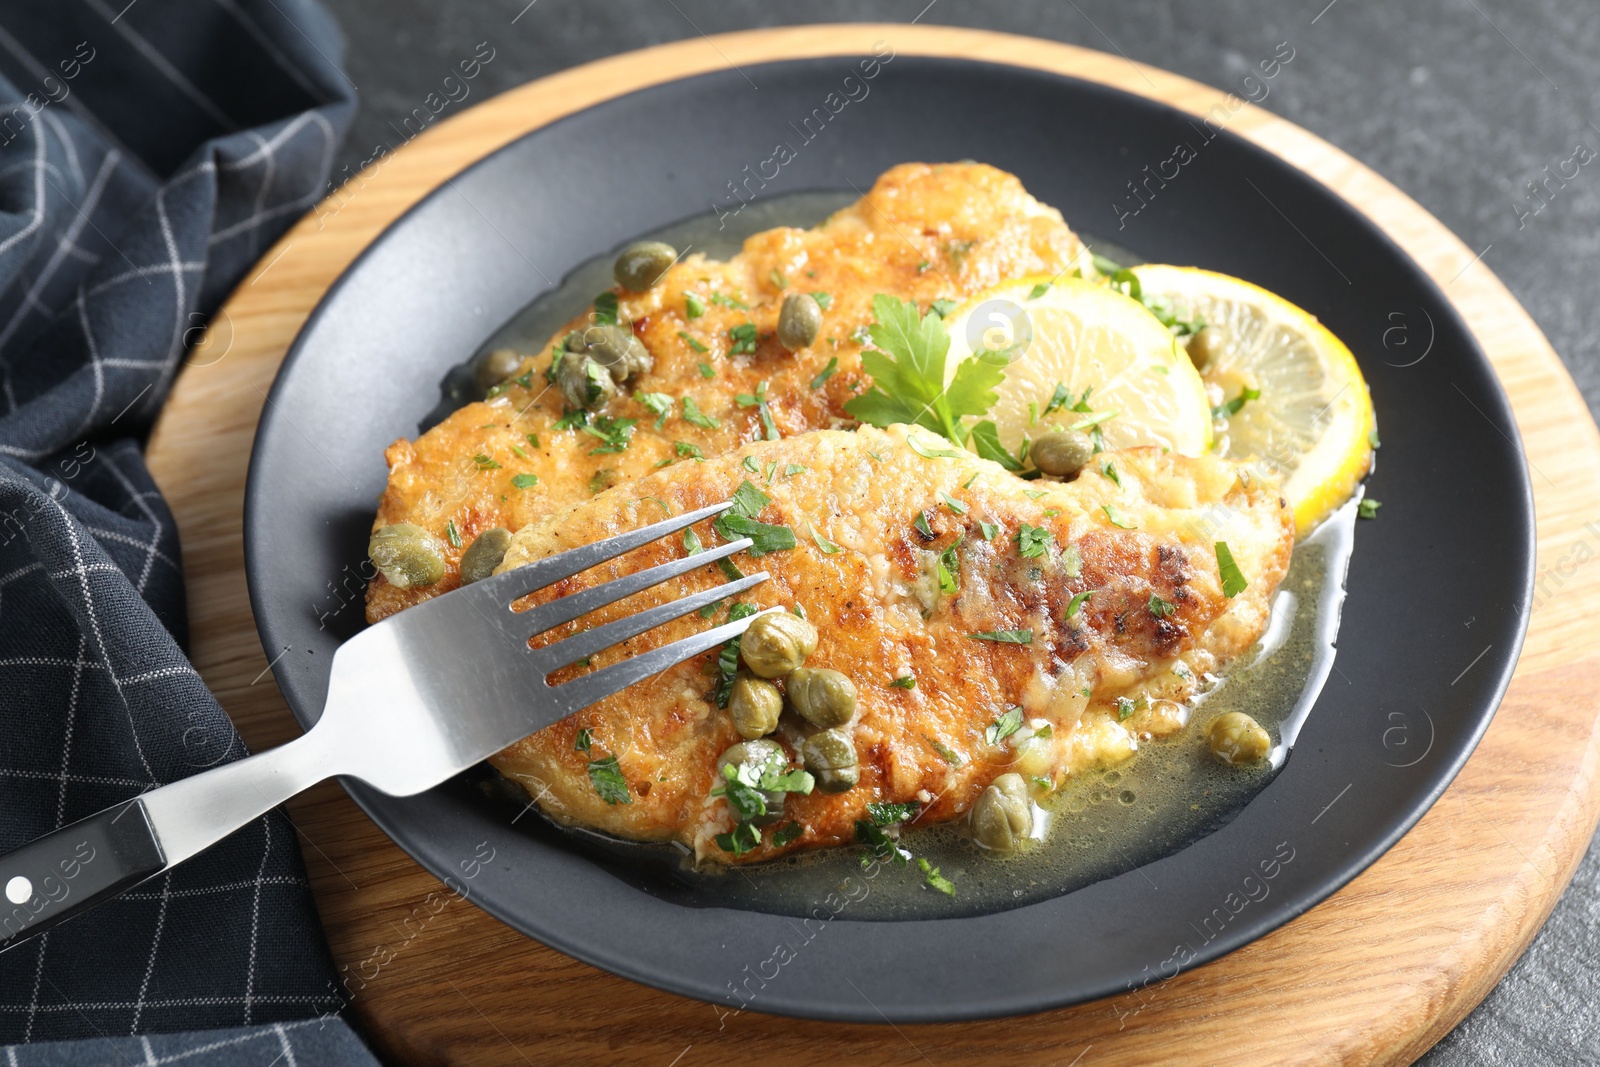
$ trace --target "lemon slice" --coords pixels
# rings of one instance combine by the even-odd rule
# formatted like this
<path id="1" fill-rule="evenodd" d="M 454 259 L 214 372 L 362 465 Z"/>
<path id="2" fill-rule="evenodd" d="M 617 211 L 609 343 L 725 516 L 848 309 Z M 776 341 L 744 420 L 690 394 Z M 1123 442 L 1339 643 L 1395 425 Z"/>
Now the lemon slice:
<path id="1" fill-rule="evenodd" d="M 952 375 L 961 361 L 985 350 L 1007 352 L 1009 360 L 992 414 L 1002 446 L 1016 455 L 1024 442 L 1053 429 L 1091 424 L 1101 433 L 1105 450 L 1151 445 L 1195 456 L 1211 447 L 1211 407 L 1200 378 L 1170 332 L 1141 303 L 1096 281 L 1038 276 L 1006 282 L 975 295 L 945 319 L 952 343 L 947 367 Z M 1067 392 L 1072 399 L 1058 403 Z"/>
<path id="2" fill-rule="evenodd" d="M 1298 534 L 1304 535 L 1348 498 L 1370 468 L 1375 420 L 1367 386 L 1349 349 L 1309 313 L 1276 295 L 1237 278 L 1193 268 L 1147 265 L 1134 268 L 1146 300 L 1165 299 L 1180 320 L 1201 319 L 1216 332 L 1209 359 L 1202 364 L 1202 377 L 1220 413 L 1215 427 L 1217 452 L 1232 458 L 1256 457 L 1283 476 L 1285 495 L 1294 509 Z M 1229 416 L 1226 405 L 1250 394 L 1246 390 L 1260 391 Z"/>

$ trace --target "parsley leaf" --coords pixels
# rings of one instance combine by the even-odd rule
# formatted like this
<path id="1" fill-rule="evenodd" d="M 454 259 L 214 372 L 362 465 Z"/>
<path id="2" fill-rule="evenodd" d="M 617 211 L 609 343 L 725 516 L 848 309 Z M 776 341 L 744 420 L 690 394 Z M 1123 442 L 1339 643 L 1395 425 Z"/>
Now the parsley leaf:
<path id="1" fill-rule="evenodd" d="M 1227 543 L 1220 541 L 1215 543 L 1215 552 L 1219 568 L 1219 575 L 1224 595 L 1230 599 L 1247 589 L 1248 584 L 1236 562 Z"/>
<path id="2" fill-rule="evenodd" d="M 680 458 L 692 458 L 698 460 L 704 460 L 704 454 L 700 447 L 692 443 L 675 440 L 674 445 L 676 456 Z"/>
<path id="3" fill-rule="evenodd" d="M 981 534 L 985 541 L 993 541 L 1001 529 L 998 524 L 980 521 L 979 526 Z"/>
<path id="4" fill-rule="evenodd" d="M 796 823 L 790 822 L 773 833 L 772 844 L 776 847 L 783 847 L 798 839 L 803 833 L 803 827 Z"/>
<path id="5" fill-rule="evenodd" d="M 918 857 L 916 862 L 919 870 L 923 873 L 925 884 L 934 889 L 952 897 L 956 895 L 956 889 L 954 883 L 940 874 L 940 868 L 932 867 L 927 859 Z"/>
<path id="6" fill-rule="evenodd" d="M 711 379 L 716 376 L 716 372 L 710 364 L 701 361 L 698 366 L 701 377 L 705 379 Z"/>
<path id="7" fill-rule="evenodd" d="M 528 473 L 521 473 L 514 476 L 512 480 L 513 486 L 520 489 L 526 489 L 538 484 L 538 478 L 536 474 Z"/>
<path id="8" fill-rule="evenodd" d="M 936 537 L 929 524 L 927 511 L 921 511 L 917 516 L 913 523 L 913 527 L 924 540 L 932 540 Z"/>
<path id="9" fill-rule="evenodd" d="M 958 549 L 962 542 L 959 538 L 940 554 L 937 561 L 938 578 L 941 591 L 946 594 L 953 594 L 959 591 L 959 581 L 960 575 Z"/>
<path id="10" fill-rule="evenodd" d="M 1120 477 L 1115 467 L 1110 461 L 1102 463 L 1101 468 L 1102 474 L 1109 479 L 1120 488 L 1121 486 Z"/>
<path id="11" fill-rule="evenodd" d="M 832 295 L 823 291 L 812 291 L 810 295 L 815 299 L 819 307 L 825 311 L 830 309 L 833 301 Z"/>
<path id="12" fill-rule="evenodd" d="M 659 430 L 663 427 L 666 420 L 672 413 L 673 401 L 669 395 L 661 393 L 639 393 L 634 396 L 639 402 L 658 417 L 654 428 Z"/>
<path id="13" fill-rule="evenodd" d="M 1047 293 L 1051 287 L 1051 283 L 1050 282 L 1039 283 L 1032 287 L 1028 295 L 1027 299 L 1032 300 L 1041 297 Z"/>
<path id="14" fill-rule="evenodd" d="M 771 414 L 767 398 L 767 381 L 761 381 L 754 395 L 740 394 L 734 399 L 742 407 L 756 407 L 763 427 L 766 440 L 774 441 L 779 439 L 779 434 Z"/>
<path id="15" fill-rule="evenodd" d="M 755 353 L 757 341 L 757 329 L 753 323 L 747 322 L 729 329 L 728 335 L 733 344 L 730 350 L 730 354 Z"/>
<path id="16" fill-rule="evenodd" d="M 809 385 L 810 389 L 815 390 L 820 388 L 838 371 L 838 358 L 833 356 L 823 370 L 811 379 Z"/>
<path id="17" fill-rule="evenodd" d="M 913 818 L 920 808 L 920 804 L 913 802 L 897 803 L 883 802 L 867 803 L 867 811 L 874 825 L 882 827 L 905 822 Z"/>
<path id="18" fill-rule="evenodd" d="M 1358 517 L 1365 519 L 1375 519 L 1379 508 L 1382 506 L 1382 502 L 1372 498 L 1363 498 L 1358 504 Z"/>
<path id="19" fill-rule="evenodd" d="M 942 503 L 953 513 L 959 515 L 963 515 L 967 513 L 969 509 L 965 504 L 940 491 L 936 494 Z"/>
<path id="20" fill-rule="evenodd" d="M 575 739 L 574 750 L 586 754 L 590 753 L 592 746 L 592 732 L 587 728 L 580 728 Z"/>
<path id="21" fill-rule="evenodd" d="M 631 796 L 625 779 L 621 772 L 615 754 L 596 760 L 591 760 L 587 765 L 588 776 L 598 795 L 609 805 L 631 804 Z"/>
<path id="22" fill-rule="evenodd" d="M 1137 523 L 1129 520 L 1121 514 L 1114 504 L 1108 503 L 1102 506 L 1102 510 L 1113 525 L 1123 529 L 1137 529 Z"/>
<path id="23" fill-rule="evenodd" d="M 1016 536 L 1019 556 L 1025 558 L 1036 558 L 1044 556 L 1049 546 L 1054 543 L 1054 533 L 1043 527 L 1035 527 L 1023 522 Z"/>
<path id="24" fill-rule="evenodd" d="M 916 688 L 917 681 L 914 675 L 909 674 L 893 679 L 889 684 L 890 687 L 910 690 Z"/>
<path id="25" fill-rule="evenodd" d="M 447 525 L 446 529 L 447 537 L 452 546 L 458 548 L 462 547 L 463 541 L 453 520 L 447 520 Z"/>
<path id="26" fill-rule="evenodd" d="M 997 400 L 996 387 L 1004 380 L 1004 360 L 980 356 L 963 361 L 946 388 L 945 373 L 949 339 L 939 314 L 920 315 L 914 302 L 902 302 L 881 293 L 872 298 L 876 322 L 868 331 L 875 349 L 862 351 L 862 366 L 874 379 L 873 389 L 844 405 L 848 415 L 881 428 L 898 422 L 918 424 L 959 442 L 967 437 L 960 423 L 965 416 L 986 414 Z"/>
<path id="27" fill-rule="evenodd" d="M 911 856 L 908 850 L 900 848 L 884 830 L 868 819 L 859 819 L 855 821 L 855 839 L 867 848 L 870 857 L 885 860 L 892 860 L 902 866 L 906 866 Z M 863 867 L 870 866 L 870 858 L 863 857 Z"/>
<path id="28" fill-rule="evenodd" d="M 637 419 L 617 419 L 606 416 L 596 416 L 590 423 L 577 427 L 579 431 L 587 433 L 600 439 L 604 444 L 591 450 L 590 455 L 619 453 L 628 449 Z"/>
<path id="29" fill-rule="evenodd" d="M 1076 594 L 1071 598 L 1066 611 L 1066 618 L 1071 619 L 1077 615 L 1083 606 L 1098 590 L 1090 589 Z"/>
<path id="30" fill-rule="evenodd" d="M 1150 596 L 1148 603 L 1149 610 L 1156 618 L 1161 619 L 1169 617 L 1175 613 L 1177 607 L 1172 603 L 1164 600 L 1157 593 Z"/>
<path id="31" fill-rule="evenodd" d="M 473 462 L 477 470 L 489 470 L 498 469 L 502 466 L 491 457 L 484 453 L 479 453 L 473 456 Z"/>
<path id="32" fill-rule="evenodd" d="M 841 547 L 822 536 L 813 522 L 811 526 L 811 535 L 819 550 L 828 555 L 836 554 L 842 551 Z"/>
<path id="33" fill-rule="evenodd" d="M 942 743 L 938 739 L 928 735 L 924 735 L 925 739 L 929 742 L 942 759 L 952 766 L 960 767 L 964 762 L 960 754 Z"/>
<path id="34" fill-rule="evenodd" d="M 692 350 L 698 354 L 703 354 L 709 351 L 708 347 L 693 336 L 684 331 L 678 331 L 679 338 L 686 342 Z"/>
<path id="35" fill-rule="evenodd" d="M 771 498 L 762 492 L 747 479 L 743 479 L 731 497 L 731 512 L 753 519 L 771 502 Z"/>
<path id="36" fill-rule="evenodd" d="M 1220 405 L 1213 407 L 1212 412 L 1214 418 L 1224 418 L 1236 415 L 1248 401 L 1259 399 L 1261 394 L 1259 389 L 1244 387 L 1240 395 Z"/>
<path id="37" fill-rule="evenodd" d="M 685 295 L 686 318 L 693 319 L 701 317 L 705 314 L 706 308 L 705 301 L 696 294 L 690 293 Z"/>
<path id="38" fill-rule="evenodd" d="M 723 851 L 737 857 L 758 847 L 761 843 L 761 830 L 750 822 L 740 823 L 732 832 L 715 835 L 714 841 Z"/>
<path id="39" fill-rule="evenodd" d="M 719 533 L 729 541 L 749 536 L 753 543 L 747 551 L 750 556 L 757 557 L 772 552 L 789 550 L 796 547 L 797 541 L 791 528 L 785 525 L 768 524 L 733 513 L 725 513 L 713 523 Z"/>
<path id="40" fill-rule="evenodd" d="M 942 319 L 948 318 L 950 314 L 959 306 L 957 301 L 949 299 L 935 299 L 930 306 L 930 310 Z"/>
<path id="41" fill-rule="evenodd" d="M 1007 470 L 1015 472 L 1023 469 L 1022 462 L 1009 453 L 1000 442 L 995 422 L 987 421 L 978 422 L 970 431 L 970 447 L 981 457 L 997 463 Z"/>
<path id="42" fill-rule="evenodd" d="M 716 419 L 703 413 L 692 397 L 686 395 L 681 398 L 684 419 L 694 425 L 709 429 L 720 427 L 720 422 Z"/>
<path id="43" fill-rule="evenodd" d="M 1012 706 L 985 729 L 985 741 L 992 745 L 996 744 L 1015 733 L 1022 726 L 1023 710 L 1021 706 Z"/>
<path id="44" fill-rule="evenodd" d="M 970 633 L 966 635 L 969 639 L 992 641 L 997 643 L 1025 645 L 1031 644 L 1034 632 L 1030 629 L 1018 629 Z"/>
<path id="45" fill-rule="evenodd" d="M 594 310 L 593 321 L 599 325 L 613 325 L 619 322 L 618 312 L 619 308 L 618 295 L 610 290 L 597 295 L 593 303 Z"/>

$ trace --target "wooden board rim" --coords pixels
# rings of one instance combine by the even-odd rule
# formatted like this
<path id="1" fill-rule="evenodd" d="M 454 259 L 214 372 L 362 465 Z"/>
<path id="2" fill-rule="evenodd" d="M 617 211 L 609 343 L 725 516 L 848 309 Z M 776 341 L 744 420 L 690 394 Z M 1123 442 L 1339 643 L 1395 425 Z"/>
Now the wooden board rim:
<path id="1" fill-rule="evenodd" d="M 1082 77 L 1200 112 L 1193 102 L 1215 99 L 1218 93 L 1169 73 L 1076 47 L 980 31 L 868 24 L 763 30 L 689 40 L 599 61 L 510 91 L 432 128 L 356 179 L 363 204 L 383 211 L 334 212 L 330 234 L 325 210 L 313 213 L 280 241 L 230 300 L 222 317 L 233 325 L 271 321 L 271 337 L 262 336 L 262 352 L 238 351 L 276 366 L 286 328 L 290 337 L 310 309 L 303 297 L 331 280 L 386 220 L 432 189 L 443 166 L 458 170 L 534 127 L 625 92 L 739 62 L 861 53 L 876 39 L 892 40 L 898 52 L 992 60 Z M 1310 158 L 1322 166 L 1316 176 L 1397 238 L 1437 282 L 1465 280 L 1473 299 L 1460 310 L 1500 372 L 1520 416 L 1519 393 L 1534 378 L 1568 438 L 1562 469 L 1583 477 L 1580 506 L 1594 504 L 1600 441 L 1572 382 L 1526 313 L 1470 250 L 1388 182 L 1313 136 L 1246 103 L 1229 127 L 1301 167 Z M 1597 741 L 1591 724 L 1572 781 L 1550 821 L 1568 828 L 1550 874 L 1523 904 L 1513 937 L 1493 947 L 1470 973 L 1441 971 L 1450 992 L 1389 1033 L 1394 1040 L 1375 1048 L 1371 1027 L 1339 1030 L 1340 1044 L 1361 1059 L 1388 1062 L 1426 1047 L 1482 996 L 1535 932 L 1574 866 L 1598 813 L 1593 786 Z M 222 470 L 196 472 L 197 434 L 183 428 L 213 396 L 204 383 L 218 378 L 196 365 L 181 377 L 151 443 L 150 463 L 178 515 L 193 592 L 216 577 L 198 570 L 211 556 L 191 551 L 191 540 L 206 542 L 226 557 L 228 538 L 238 539 L 238 519 L 195 509 L 196 489 L 214 490 L 228 481 Z M 195 664 L 232 712 L 245 719 L 226 695 L 241 688 L 240 662 L 229 662 L 222 674 L 204 648 L 214 631 L 196 625 Z M 1580 668 L 1591 693 L 1596 663 L 1554 643 L 1530 649 L 1539 668 Z M 1541 506 L 1541 541 L 1572 532 L 1571 508 L 1560 508 L 1560 523 Z M 292 736 L 292 722 L 257 731 L 240 721 L 253 745 Z M 1214 987 L 1237 953 L 1184 978 Z M 1528 454 L 1546 461 L 1548 432 L 1526 433 Z M 297 243 L 330 257 L 313 265 L 289 259 Z M 1308 917 L 1373 878 L 1381 863 Z M 1427 818 L 1396 848 L 1402 848 L 1430 822 Z M 1494 356 L 1515 349 L 1520 361 Z M 389 1047 L 414 1049 L 404 1038 Z M 1073 1016 L 1079 1008 L 1045 1015 Z M 317 876 L 319 895 L 329 878 Z M 1394 1014 L 1380 1011 L 1368 1024 Z M 280 281 L 264 281 L 276 269 Z"/>

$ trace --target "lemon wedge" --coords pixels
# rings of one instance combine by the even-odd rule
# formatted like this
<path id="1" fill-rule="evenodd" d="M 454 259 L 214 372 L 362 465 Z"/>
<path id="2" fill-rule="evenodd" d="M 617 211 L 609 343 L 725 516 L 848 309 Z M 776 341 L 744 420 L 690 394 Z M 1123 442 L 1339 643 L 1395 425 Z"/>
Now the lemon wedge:
<path id="1" fill-rule="evenodd" d="M 1211 447 L 1212 408 L 1199 375 L 1171 333 L 1141 303 L 1096 281 L 1038 276 L 1009 281 L 979 293 L 952 311 L 945 321 L 951 340 L 946 372 L 951 376 L 962 361 L 985 352 L 1004 352 L 1008 361 L 992 413 L 1001 446 L 1016 456 L 1024 443 L 1056 428 L 1097 429 L 1107 450 L 1149 445 L 1197 456 Z"/>
<path id="2" fill-rule="evenodd" d="M 1194 268 L 1146 264 L 1133 268 L 1147 302 L 1167 301 L 1178 320 L 1203 320 L 1209 330 L 1188 341 L 1218 415 L 1214 428 L 1217 452 L 1232 458 L 1256 457 L 1281 475 L 1302 537 L 1345 501 L 1370 469 L 1375 420 L 1367 386 L 1349 349 L 1309 313 L 1267 290 L 1233 277 Z"/>

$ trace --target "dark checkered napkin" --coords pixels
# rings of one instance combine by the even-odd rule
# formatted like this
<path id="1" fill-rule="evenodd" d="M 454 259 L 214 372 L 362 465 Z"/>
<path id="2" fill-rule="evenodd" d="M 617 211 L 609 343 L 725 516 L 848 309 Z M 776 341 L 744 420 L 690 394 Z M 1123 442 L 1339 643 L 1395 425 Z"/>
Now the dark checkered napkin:
<path id="1" fill-rule="evenodd" d="M 185 613 L 177 532 L 141 457 L 138 445 L 207 317 L 281 232 L 325 193 L 331 157 L 354 111 L 354 90 L 335 64 L 341 44 L 331 20 L 309 0 L 61 0 L 0 8 L 0 851 L 115 803 L 245 752 L 232 726 L 183 655 Z M 308 1019 L 341 1007 L 331 963 L 311 902 L 293 826 L 274 812 L 174 871 L 0 956 L 0 1043 L 135 1035 Z M 257 1049 L 275 1050 L 285 1027 L 235 1036 L 228 1058 L 185 1062 L 252 1063 Z M 97 1062 L 106 1056 L 87 1047 L 56 1061 L 41 1047 L 10 1062 Z M 127 1062 L 160 1063 L 180 1049 L 146 1055 L 137 1039 Z"/>

